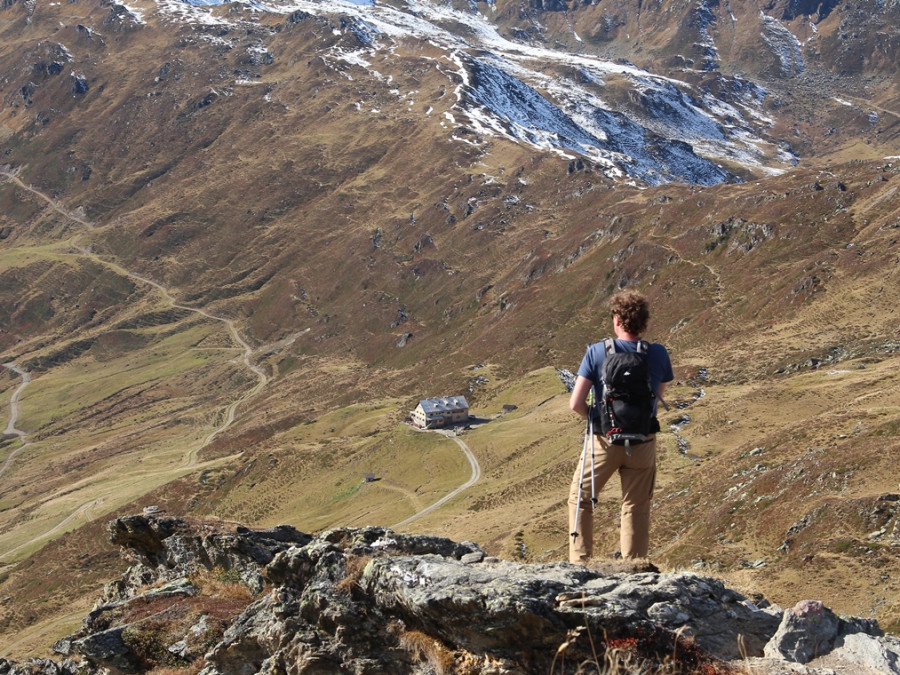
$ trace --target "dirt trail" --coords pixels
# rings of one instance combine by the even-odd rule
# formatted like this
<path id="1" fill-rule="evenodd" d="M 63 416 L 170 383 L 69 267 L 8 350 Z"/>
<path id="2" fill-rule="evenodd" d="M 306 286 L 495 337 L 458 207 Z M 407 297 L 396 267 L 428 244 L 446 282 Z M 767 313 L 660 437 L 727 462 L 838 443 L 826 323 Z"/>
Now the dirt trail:
<path id="1" fill-rule="evenodd" d="M 716 285 L 715 292 L 715 305 L 720 308 L 723 304 L 725 287 L 721 275 L 716 269 L 707 263 L 703 262 L 697 262 L 687 258 L 683 257 L 682 253 L 672 246 L 659 240 L 654 240 L 655 244 L 668 251 L 676 257 L 677 261 L 685 263 L 695 267 L 702 267 L 707 270 L 714 280 Z"/>
<path id="2" fill-rule="evenodd" d="M 18 178 L 18 174 L 22 167 L 14 170 L 7 165 L 0 167 L 0 175 L 9 181 L 14 183 L 23 189 L 30 192 L 44 201 L 56 211 L 67 218 L 84 226 L 90 230 L 97 229 L 95 225 L 65 209 L 54 200 L 32 186 L 25 184 Z"/>
<path id="3" fill-rule="evenodd" d="M 31 377 L 30 373 L 22 369 L 13 362 L 9 362 L 2 365 L 6 368 L 13 371 L 22 378 L 22 382 L 13 394 L 10 401 L 10 417 L 4 433 L 8 435 L 15 435 L 25 440 L 27 433 L 15 427 L 18 417 L 18 401 L 21 393 L 31 381 Z"/>
<path id="4" fill-rule="evenodd" d="M 871 100 L 863 99 L 842 93 L 839 97 L 850 101 L 864 109 L 872 109 L 882 113 L 890 115 L 896 118 L 900 119 L 900 113 L 890 109 L 885 108 L 874 103 Z"/>
<path id="5" fill-rule="evenodd" d="M 153 280 L 128 270 L 113 262 L 104 259 L 83 247 L 76 247 L 81 254 L 111 269 L 121 275 L 151 286 L 158 291 L 172 307 L 192 312 L 212 320 L 224 323 L 228 330 L 232 339 L 242 351 L 241 362 L 257 376 L 257 383 L 251 390 L 227 406 L 222 423 L 211 432 L 199 446 L 189 452 L 186 466 L 191 467 L 196 466 L 198 453 L 212 442 L 214 438 L 229 428 L 234 422 L 237 408 L 243 403 L 257 395 L 269 383 L 269 378 L 265 371 L 250 361 L 254 351 L 239 333 L 232 319 L 215 315 L 201 309 L 178 303 L 164 286 Z"/>
<path id="6" fill-rule="evenodd" d="M 270 380 L 266 372 L 252 361 L 253 350 L 237 329 L 232 319 L 212 314 L 203 309 L 179 304 L 167 289 L 158 282 L 126 269 L 118 264 L 102 258 L 88 249 L 75 245 L 78 253 L 127 277 L 152 287 L 159 292 L 172 307 L 192 312 L 225 325 L 233 341 L 242 352 L 240 359 L 244 366 L 253 372 L 257 380 L 256 385 L 224 408 L 222 422 L 208 434 L 201 444 L 187 452 L 180 469 L 198 467 L 198 453 L 234 423 L 238 407 L 260 393 Z M 0 182 L 9 181 L 40 198 L 58 213 L 92 231 L 99 229 L 94 224 L 71 212 L 39 190 L 22 182 L 18 177 L 19 170 L 14 170 L 7 166 L 0 166 Z M 17 454 L 28 444 L 25 432 L 15 428 L 18 412 L 18 397 L 31 380 L 30 375 L 11 362 L 3 365 L 16 372 L 23 378 L 23 382 L 12 396 L 11 403 L 11 414 L 6 433 L 19 436 L 24 443 L 8 457 L 0 470 L 1 478 Z M 104 502 L 106 497 L 99 497 L 84 503 L 51 529 L 10 551 L 2 553 L 4 557 L 60 530 L 77 517 Z M 179 472 L 170 469 L 165 473 Z"/>
<path id="7" fill-rule="evenodd" d="M 152 287 L 159 292 L 172 307 L 196 313 L 206 318 L 225 324 L 234 342 L 242 351 L 241 361 L 257 378 L 256 386 L 225 407 L 223 421 L 209 433 L 200 445 L 189 451 L 181 468 L 193 468 L 198 466 L 197 459 L 199 452 L 233 424 L 239 406 L 259 394 L 271 380 L 264 370 L 252 362 L 253 350 L 239 333 L 232 319 L 212 314 L 205 310 L 178 303 L 167 288 L 153 280 L 131 271 L 112 261 L 102 258 L 85 247 L 74 246 L 79 254 L 122 275 Z M 434 503 L 393 526 L 398 529 L 437 509 L 476 483 L 481 478 L 481 468 L 475 456 L 464 442 L 454 435 L 446 434 L 460 447 L 469 462 L 472 471 L 468 481 Z M 70 212 L 35 188 L 22 182 L 15 172 L 6 167 L 0 167 L 0 176 L 39 197 L 60 214 L 92 231 L 98 229 L 95 225 Z M 102 504 L 105 498 L 100 496 L 81 505 L 54 527 L 30 541 L 4 553 L 4 557 L 60 530 L 77 517 Z M 27 379 L 17 390 L 13 398 L 10 428 L 14 428 L 14 424 L 18 411 L 18 395 L 31 378 L 12 364 L 4 364 Z M 11 454 L 0 472 L 2 474 L 20 448 Z M 25 440 L 25 433 L 15 429 L 12 433 Z"/>
<path id="8" fill-rule="evenodd" d="M 245 366 L 255 374 L 258 380 L 255 387 L 225 408 L 225 416 L 223 422 L 209 434 L 200 446 L 190 452 L 187 459 L 187 466 L 196 466 L 197 453 L 212 442 L 215 437 L 229 428 L 234 421 L 237 409 L 241 404 L 258 394 L 268 383 L 269 379 L 263 369 L 251 362 L 253 351 L 249 344 L 242 338 L 232 319 L 215 315 L 204 310 L 186 305 L 179 304 L 166 288 L 158 282 L 131 271 L 113 262 L 104 259 L 84 247 L 74 247 L 84 256 L 115 271 L 121 275 L 151 286 L 160 292 L 164 298 L 172 307 L 196 313 L 206 318 L 224 323 L 234 341 L 243 352 L 241 359 Z M 94 224 L 72 213 L 39 190 L 22 182 L 18 177 L 18 170 L 13 170 L 4 165 L 0 170 L 0 176 L 42 199 L 56 211 L 67 218 L 84 226 L 91 230 L 97 229 Z"/>
<path id="9" fill-rule="evenodd" d="M 18 419 L 18 401 L 22 392 L 31 381 L 31 377 L 30 373 L 22 369 L 13 362 L 3 363 L 3 367 L 13 371 L 21 377 L 23 381 L 17 388 L 10 399 L 10 417 L 6 428 L 3 434 L 11 436 L 18 436 L 23 443 L 11 453 L 0 468 L 0 477 L 2 477 L 14 459 L 28 444 L 26 432 L 16 428 L 16 424 Z"/>
<path id="10" fill-rule="evenodd" d="M 468 446 L 458 437 L 449 433 L 445 433 L 446 436 L 456 442 L 464 453 L 470 464 L 472 471 L 470 478 L 467 482 L 452 491 L 431 505 L 423 509 L 404 520 L 392 526 L 392 530 L 405 526 L 419 518 L 437 509 L 453 498 L 473 485 L 481 478 L 481 468 L 476 458 Z"/>
<path id="11" fill-rule="evenodd" d="M 65 518 L 49 530 L 38 536 L 3 553 L 4 557 L 10 556 L 23 549 L 49 536 L 59 532 L 78 517 L 84 515 L 86 520 L 90 519 L 86 514 L 91 508 L 101 506 L 106 498 L 100 497 L 85 503 L 81 505 Z"/>

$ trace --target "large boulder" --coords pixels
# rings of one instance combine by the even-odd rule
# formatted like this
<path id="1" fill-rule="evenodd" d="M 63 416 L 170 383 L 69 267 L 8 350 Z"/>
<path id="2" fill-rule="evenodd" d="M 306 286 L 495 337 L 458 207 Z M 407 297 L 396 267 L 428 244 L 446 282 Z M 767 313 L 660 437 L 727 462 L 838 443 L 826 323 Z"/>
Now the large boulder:
<path id="1" fill-rule="evenodd" d="M 81 657 L 80 673 L 136 673 L 163 666 L 202 668 L 203 675 L 249 673 L 532 673 L 624 670 L 725 673 L 749 663 L 760 674 L 837 672 L 817 665 L 824 658 L 840 661 L 844 673 L 899 673 L 900 643 L 882 635 L 875 621 L 837 615 L 817 601 L 807 601 L 788 611 L 749 600 L 716 579 L 686 572 L 666 574 L 650 567 L 593 569 L 567 563 L 528 565 L 487 556 L 476 544 L 437 537 L 402 534 L 380 527 L 334 529 L 312 537 L 287 526 L 259 530 L 188 521 L 147 513 L 111 521 L 110 534 L 133 564 L 90 613 L 79 632 L 56 643 L 61 654 Z M 72 662 L 46 662 L 31 672 L 14 663 L 0 662 L 0 673 L 69 672 Z"/>

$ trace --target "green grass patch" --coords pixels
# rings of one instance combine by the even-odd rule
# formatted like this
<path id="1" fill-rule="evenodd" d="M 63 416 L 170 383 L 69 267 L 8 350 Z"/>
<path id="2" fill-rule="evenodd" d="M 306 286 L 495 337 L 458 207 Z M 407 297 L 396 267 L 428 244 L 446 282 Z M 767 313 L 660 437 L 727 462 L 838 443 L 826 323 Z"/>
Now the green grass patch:
<path id="1" fill-rule="evenodd" d="M 294 427 L 270 440 L 277 448 L 254 461 L 252 469 L 235 478 L 217 511 L 226 517 L 266 525 L 289 522 L 302 529 L 313 530 L 352 525 L 392 525 L 436 501 L 469 479 L 471 468 L 456 442 L 438 434 L 418 431 L 402 423 L 389 426 L 389 419 L 396 415 L 396 407 L 385 404 L 380 406 L 348 406 L 320 418 L 313 423 Z M 373 474 L 377 480 L 366 484 L 365 474 Z"/>
<path id="2" fill-rule="evenodd" d="M 835 553 L 845 554 L 851 552 L 856 544 L 856 540 L 849 538 L 842 538 L 836 540 L 832 543 L 831 548 Z"/>
<path id="3" fill-rule="evenodd" d="M 72 360 L 33 380 L 19 399 L 21 428 L 35 431 L 74 415 L 79 417 L 102 401 L 125 389 L 155 382 L 176 380 L 188 373 L 199 371 L 211 361 L 226 362 L 230 353 L 219 355 L 214 352 L 202 352 L 191 349 L 191 345 L 212 328 L 208 323 L 169 336 L 141 351 L 125 353 L 119 357 L 99 362 L 88 354 Z"/>
<path id="4" fill-rule="evenodd" d="M 389 418 L 401 412 L 401 401 L 396 399 L 346 406 L 325 414 L 290 430 L 282 440 L 302 443 L 317 442 L 325 439 L 348 436 L 364 436 L 376 433 L 388 423 Z"/>

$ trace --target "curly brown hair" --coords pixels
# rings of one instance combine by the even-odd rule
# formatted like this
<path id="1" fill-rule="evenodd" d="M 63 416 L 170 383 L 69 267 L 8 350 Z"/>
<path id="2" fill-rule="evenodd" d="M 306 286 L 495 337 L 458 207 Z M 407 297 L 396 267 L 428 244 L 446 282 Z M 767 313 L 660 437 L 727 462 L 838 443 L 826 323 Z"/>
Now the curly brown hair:
<path id="1" fill-rule="evenodd" d="M 610 300 L 611 312 L 613 316 L 618 316 L 623 328 L 628 332 L 635 335 L 641 335 L 646 328 L 650 317 L 648 302 L 642 294 L 634 291 L 622 291 L 612 296 Z"/>

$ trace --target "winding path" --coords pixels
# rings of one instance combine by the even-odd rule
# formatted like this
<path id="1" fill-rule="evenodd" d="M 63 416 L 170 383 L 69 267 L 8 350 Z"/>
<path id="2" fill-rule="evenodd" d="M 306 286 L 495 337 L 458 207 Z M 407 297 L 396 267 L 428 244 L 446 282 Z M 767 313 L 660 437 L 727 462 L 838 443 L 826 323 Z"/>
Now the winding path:
<path id="1" fill-rule="evenodd" d="M 453 498 L 473 485 L 481 478 L 481 468 L 476 458 L 468 446 L 458 437 L 454 435 L 445 434 L 458 444 L 468 460 L 472 470 L 471 476 L 467 482 L 452 491 L 431 505 L 400 522 L 392 526 L 391 529 L 396 529 L 405 526 L 419 518 L 437 509 Z"/>
<path id="2" fill-rule="evenodd" d="M 18 436 L 23 443 L 11 453 L 0 468 L 0 477 L 2 477 L 16 456 L 29 444 L 26 433 L 15 426 L 18 419 L 18 401 L 22 392 L 31 381 L 31 377 L 30 373 L 22 369 L 13 362 L 3 363 L 3 367 L 13 371 L 21 377 L 23 381 L 17 388 L 10 399 L 10 414 L 8 424 L 3 434 L 10 436 Z"/>
<path id="3" fill-rule="evenodd" d="M 74 246 L 78 253 L 123 275 L 141 283 L 149 285 L 161 293 L 163 297 L 172 307 L 188 311 L 225 324 L 234 342 L 242 351 L 241 361 L 257 377 L 257 383 L 253 388 L 225 407 L 222 422 L 209 433 L 200 445 L 189 451 L 185 458 L 182 468 L 192 468 L 198 466 L 197 458 L 200 451 L 234 423 L 238 407 L 258 394 L 271 381 L 263 369 L 252 362 L 253 350 L 240 334 L 232 319 L 215 315 L 202 309 L 180 304 L 173 298 L 168 289 L 157 282 L 124 268 L 116 263 L 102 258 L 85 247 Z M 30 374 L 13 363 L 7 363 L 3 366 L 21 375 L 23 381 L 13 394 L 10 405 L 11 413 L 5 434 L 18 436 L 23 444 L 9 455 L 0 470 L 0 478 L 5 473 L 17 454 L 29 444 L 25 432 L 15 427 L 18 416 L 18 400 L 21 393 L 31 380 Z M 98 229 L 94 224 L 71 212 L 33 186 L 23 183 L 18 177 L 19 169 L 12 169 L 8 166 L 0 166 L 0 182 L 10 181 L 44 201 L 53 209 L 66 218 L 83 226 L 92 232 Z M 22 545 L 1 554 L 4 558 L 17 551 L 59 531 L 80 515 L 103 503 L 104 496 L 81 504 L 60 522 L 49 530 Z"/>
<path id="4" fill-rule="evenodd" d="M 211 314 L 205 310 L 178 303 L 166 287 L 151 279 L 131 271 L 114 262 L 102 258 L 85 247 L 74 246 L 79 254 L 109 268 L 121 275 L 150 286 L 157 290 L 172 307 L 188 311 L 225 324 L 233 340 L 243 353 L 241 359 L 244 365 L 255 374 L 257 381 L 255 386 L 225 408 L 225 414 L 221 424 L 211 431 L 199 446 L 190 451 L 186 457 L 184 468 L 196 467 L 199 452 L 233 424 L 239 406 L 255 396 L 269 383 L 270 379 L 263 369 L 252 362 L 253 350 L 239 333 L 232 319 Z M 423 516 L 434 511 L 476 483 L 481 478 L 481 468 L 475 456 L 465 442 L 455 435 L 444 434 L 457 443 L 469 462 L 471 469 L 470 479 L 434 503 L 393 526 L 395 528 L 403 527 Z M 18 412 L 18 399 L 21 392 L 31 380 L 30 375 L 11 362 L 3 365 L 19 374 L 24 379 L 11 398 L 11 414 L 6 433 L 19 436 L 23 442 L 22 446 L 10 454 L 0 471 L 1 478 L 15 456 L 28 444 L 25 432 L 15 428 Z M 34 194 L 63 216 L 93 231 L 99 228 L 88 221 L 70 212 L 35 188 L 22 182 L 18 177 L 18 173 L 6 167 L 0 167 L 0 177 L 13 182 L 19 187 Z M 101 497 L 82 504 L 58 524 L 40 536 L 3 554 L 8 555 L 48 535 L 56 533 L 77 517 L 105 500 Z"/>
<path id="5" fill-rule="evenodd" d="M 237 407 L 256 395 L 268 384 L 269 378 L 263 369 L 251 362 L 253 351 L 249 344 L 242 338 L 232 319 L 215 315 L 202 309 L 180 304 L 174 299 L 167 288 L 155 281 L 131 271 L 113 262 L 105 260 L 85 247 L 75 246 L 80 254 L 115 271 L 121 275 L 151 286 L 160 292 L 164 298 L 172 307 L 192 312 L 212 320 L 221 322 L 225 324 L 233 340 L 243 352 L 242 363 L 256 375 L 258 381 L 255 387 L 225 408 L 225 417 L 222 423 L 207 436 L 201 445 L 189 453 L 187 466 L 195 466 L 198 452 L 211 443 L 213 439 L 232 425 L 235 419 Z M 5 166 L 0 168 L 0 176 L 40 198 L 61 215 L 92 230 L 98 229 L 94 224 L 72 213 L 36 188 L 21 181 L 18 176 L 18 171 Z"/>
<path id="6" fill-rule="evenodd" d="M 702 267 L 706 269 L 714 279 L 716 284 L 715 295 L 715 304 L 720 307 L 723 303 L 724 297 L 724 284 L 720 273 L 713 267 L 707 263 L 703 262 L 697 262 L 684 257 L 681 252 L 669 244 L 664 243 L 660 241 L 654 241 L 655 244 L 661 247 L 677 257 L 677 260 L 695 267 Z"/>
<path id="7" fill-rule="evenodd" d="M 67 218 L 84 226 L 90 230 L 97 229 L 94 224 L 70 212 L 62 207 L 54 200 L 32 186 L 24 183 L 17 177 L 20 169 L 12 170 L 7 165 L 0 168 L 0 176 L 14 183 L 23 189 L 30 192 L 44 201 L 56 211 Z"/>
<path id="8" fill-rule="evenodd" d="M 242 337 L 238 331 L 232 319 L 214 315 L 202 309 L 180 304 L 173 298 L 168 289 L 153 280 L 128 270 L 113 262 L 103 259 L 84 247 L 76 247 L 81 254 L 111 269 L 121 275 L 151 286 L 160 292 L 165 299 L 172 307 L 192 312 L 212 320 L 221 322 L 225 324 L 233 340 L 243 352 L 241 359 L 245 366 L 255 374 L 258 380 L 255 386 L 241 397 L 227 406 L 225 417 L 222 423 L 210 433 L 200 445 L 189 453 L 187 466 L 192 467 L 196 465 L 198 452 L 211 443 L 213 439 L 232 425 L 235 419 L 237 409 L 241 404 L 254 397 L 268 384 L 269 378 L 265 371 L 251 361 L 253 351 L 251 347 Z"/>

